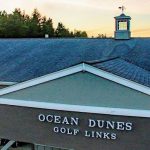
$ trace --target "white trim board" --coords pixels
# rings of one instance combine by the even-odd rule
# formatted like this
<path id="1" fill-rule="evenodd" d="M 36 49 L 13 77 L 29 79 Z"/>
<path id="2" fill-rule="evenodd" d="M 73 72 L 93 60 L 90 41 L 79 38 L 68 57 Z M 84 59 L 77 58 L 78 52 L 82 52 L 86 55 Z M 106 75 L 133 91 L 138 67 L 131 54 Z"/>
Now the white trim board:
<path id="1" fill-rule="evenodd" d="M 116 108 L 104 107 L 86 106 L 76 105 L 64 104 L 50 103 L 44 102 L 30 101 L 18 100 L 10 99 L 6 99 L 0 98 L 0 105 L 18 106 L 23 107 L 35 108 L 44 109 L 56 110 L 65 111 L 75 112 L 90 113 L 101 114 L 110 115 L 123 116 L 140 117 L 150 118 L 150 110 L 142 110 L 130 109 Z"/>
<path id="2" fill-rule="evenodd" d="M 92 66 L 83 63 L 78 65 L 56 72 L 40 77 L 24 82 L 16 84 L 16 85 L 2 89 L 0 91 L 0 96 L 10 93 L 27 88 L 33 86 L 46 82 L 50 81 L 63 77 L 73 74 L 83 71 L 85 71 L 93 74 L 98 76 L 109 80 L 125 86 L 130 88 L 148 95 L 150 95 L 150 88 L 132 81 L 126 79 L 108 72 L 102 70 Z"/>

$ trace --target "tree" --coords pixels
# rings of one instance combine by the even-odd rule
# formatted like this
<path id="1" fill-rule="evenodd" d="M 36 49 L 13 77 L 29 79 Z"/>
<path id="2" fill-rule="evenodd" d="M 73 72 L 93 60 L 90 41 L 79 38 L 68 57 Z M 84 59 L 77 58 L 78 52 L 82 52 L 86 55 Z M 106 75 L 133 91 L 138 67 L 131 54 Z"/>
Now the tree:
<path id="1" fill-rule="evenodd" d="M 84 31 L 74 31 L 76 32 L 69 31 L 69 29 L 64 26 L 63 23 L 59 22 L 56 29 L 54 29 L 53 24 L 53 20 L 50 18 L 47 19 L 45 16 L 41 16 L 41 15 L 37 9 L 34 9 L 34 10 L 31 16 L 28 15 L 24 12 L 26 11 L 21 11 L 20 9 L 16 9 L 10 14 L 9 14 L 5 11 L 0 11 L 0 38 L 35 38 L 44 37 L 46 33 L 47 35 L 48 33 L 49 37 L 61 37 L 59 38 L 66 37 L 64 38 L 71 37 L 87 37 L 87 33 Z"/>
<path id="2" fill-rule="evenodd" d="M 67 30 L 63 24 L 59 22 L 57 27 L 55 31 L 55 36 L 58 37 L 70 37 L 70 33 L 68 28 Z"/>
<path id="3" fill-rule="evenodd" d="M 23 14 L 20 9 L 16 9 L 12 12 L 14 13 L 8 15 L 5 11 L 0 13 L 0 37 L 13 38 L 26 37 L 27 28 L 25 23 L 25 19 Z"/>
<path id="4" fill-rule="evenodd" d="M 98 34 L 97 38 L 106 39 L 107 38 L 106 34 Z"/>
<path id="5" fill-rule="evenodd" d="M 6 37 L 6 32 L 7 34 L 6 27 L 7 21 L 8 13 L 7 15 L 6 11 L 1 11 L 0 14 L 0 37 L 2 38 Z"/>
<path id="6" fill-rule="evenodd" d="M 76 30 L 74 34 L 75 37 L 87 38 L 88 36 L 86 32 L 87 31 L 80 31 Z"/>
<path id="7" fill-rule="evenodd" d="M 41 28 L 42 32 L 42 33 L 43 38 L 46 33 L 47 35 L 48 33 L 49 37 L 54 37 L 54 30 L 53 23 L 52 19 L 49 18 L 47 21 L 46 17 L 43 17 L 42 20 L 42 24 L 41 22 L 42 26 L 42 30 Z"/>
<path id="8" fill-rule="evenodd" d="M 41 31 L 41 15 L 37 9 L 34 9 L 33 14 L 32 12 L 32 16 L 30 20 L 29 25 L 28 36 L 31 37 L 41 37 L 42 36 Z"/>
<path id="9" fill-rule="evenodd" d="M 25 18 L 23 17 L 25 17 L 21 11 L 20 9 L 15 9 L 13 13 L 14 14 L 11 14 L 9 15 L 6 28 L 7 28 L 7 37 L 13 37 L 11 38 L 15 37 L 18 38 L 22 37 L 26 37 L 27 27 L 25 22 Z"/>

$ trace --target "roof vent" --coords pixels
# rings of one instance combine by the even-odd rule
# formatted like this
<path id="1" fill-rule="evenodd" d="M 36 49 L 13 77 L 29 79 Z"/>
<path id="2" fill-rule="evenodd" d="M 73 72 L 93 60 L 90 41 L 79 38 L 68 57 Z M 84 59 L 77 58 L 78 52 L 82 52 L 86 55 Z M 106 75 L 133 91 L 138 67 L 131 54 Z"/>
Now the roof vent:
<path id="1" fill-rule="evenodd" d="M 45 34 L 45 38 L 49 38 L 49 35 L 47 34 Z"/>

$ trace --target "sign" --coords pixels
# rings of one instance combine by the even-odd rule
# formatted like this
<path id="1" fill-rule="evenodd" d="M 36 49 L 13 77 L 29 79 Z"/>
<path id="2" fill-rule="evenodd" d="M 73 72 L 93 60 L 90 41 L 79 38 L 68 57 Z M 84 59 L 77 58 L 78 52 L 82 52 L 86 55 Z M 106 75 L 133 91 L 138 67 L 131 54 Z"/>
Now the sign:
<path id="1" fill-rule="evenodd" d="M 6 139 L 23 142 L 33 143 L 55 147 L 78 150 L 121 150 L 149 150 L 150 144 L 150 118 L 135 117 L 121 116 L 109 115 L 88 113 L 74 112 L 68 111 L 64 111 L 45 109 L 33 108 L 14 106 L 0 105 L 0 137 Z"/>
<path id="2" fill-rule="evenodd" d="M 82 120 L 79 118 L 73 117 L 69 117 L 56 115 L 48 114 L 50 115 L 39 114 L 38 119 L 41 122 L 45 122 L 56 125 L 59 124 L 63 126 L 58 127 L 58 126 L 53 127 L 52 131 L 57 134 L 64 134 L 74 136 L 76 136 L 80 134 L 83 136 L 90 138 L 102 139 L 111 140 L 116 140 L 118 137 L 117 133 L 115 133 L 116 129 L 118 131 L 132 131 L 133 127 L 133 123 L 129 122 L 113 121 L 103 120 L 87 119 L 86 122 L 86 127 L 87 125 L 89 129 L 91 128 L 92 130 L 81 130 L 78 128 Z M 108 131 L 106 132 L 97 129 L 105 129 Z M 67 125 L 67 127 L 62 127 L 64 126 L 62 125 Z M 71 127 L 68 127 L 69 126 Z M 113 132 L 110 132 L 111 131 Z"/>

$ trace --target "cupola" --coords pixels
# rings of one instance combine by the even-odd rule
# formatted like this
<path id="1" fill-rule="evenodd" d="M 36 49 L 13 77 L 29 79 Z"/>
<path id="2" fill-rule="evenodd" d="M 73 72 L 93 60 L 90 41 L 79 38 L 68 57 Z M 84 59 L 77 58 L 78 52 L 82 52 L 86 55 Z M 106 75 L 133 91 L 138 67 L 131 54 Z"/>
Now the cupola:
<path id="1" fill-rule="evenodd" d="M 117 41 L 117 39 L 120 40 L 124 40 L 122 39 L 126 40 L 131 38 L 130 23 L 131 17 L 124 14 L 124 11 L 125 7 L 123 6 L 118 8 L 122 10 L 122 14 L 119 16 L 114 17 L 115 19 L 115 33 L 114 37 Z"/>

